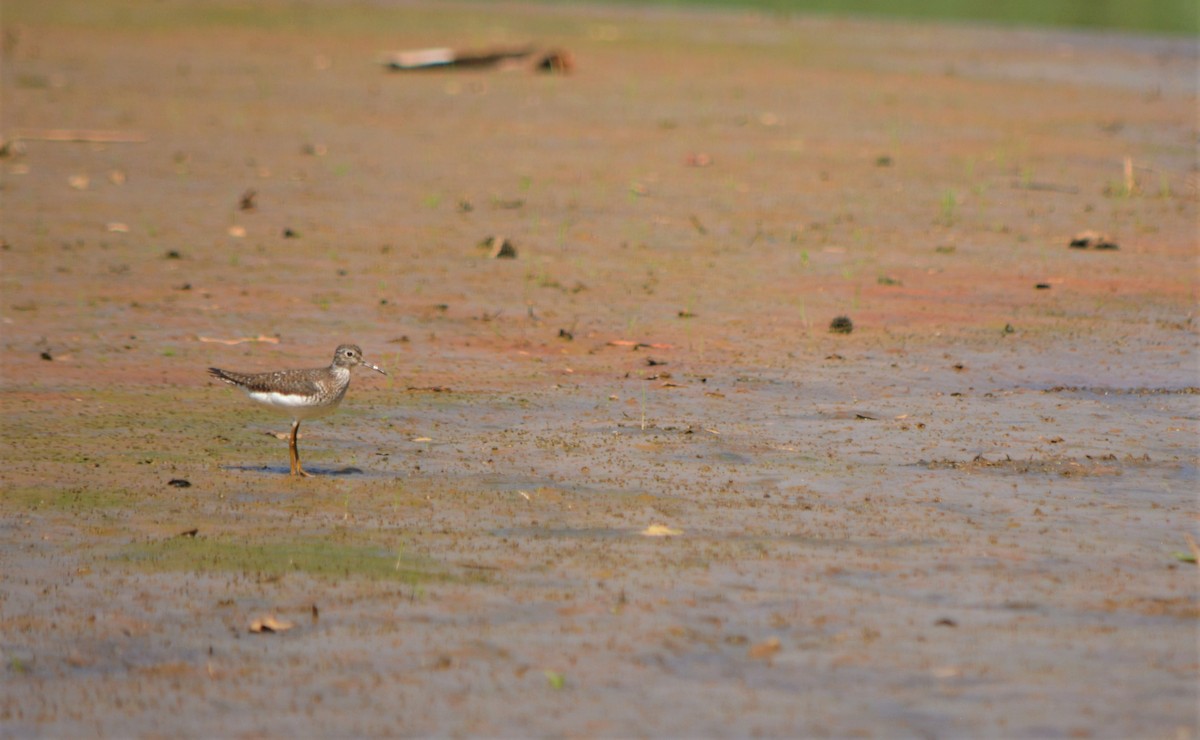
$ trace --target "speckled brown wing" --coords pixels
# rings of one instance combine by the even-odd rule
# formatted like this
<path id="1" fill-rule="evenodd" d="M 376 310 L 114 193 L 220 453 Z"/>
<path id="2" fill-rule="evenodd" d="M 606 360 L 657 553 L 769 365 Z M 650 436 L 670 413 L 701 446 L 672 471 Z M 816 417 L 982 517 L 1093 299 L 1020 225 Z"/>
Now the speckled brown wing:
<path id="1" fill-rule="evenodd" d="M 315 379 L 322 370 L 290 370 L 248 374 L 214 368 L 209 368 L 209 372 L 212 376 L 252 393 L 278 393 L 290 395 L 315 396 L 322 393 L 324 389 Z"/>

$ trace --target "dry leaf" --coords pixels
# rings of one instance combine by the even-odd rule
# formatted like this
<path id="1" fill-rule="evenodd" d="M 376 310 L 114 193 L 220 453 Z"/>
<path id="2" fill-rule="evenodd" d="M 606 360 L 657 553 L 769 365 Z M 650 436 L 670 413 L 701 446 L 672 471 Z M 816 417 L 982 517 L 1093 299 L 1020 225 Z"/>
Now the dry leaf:
<path id="1" fill-rule="evenodd" d="M 777 653 L 781 650 L 781 641 L 776 637 L 772 637 L 764 641 L 751 646 L 748 650 L 748 656 L 753 659 L 768 659 Z"/>
<path id="2" fill-rule="evenodd" d="M 254 633 L 274 633 L 286 631 L 292 628 L 294 625 L 291 621 L 277 619 L 274 615 L 267 615 L 252 620 L 249 626 L 250 631 Z"/>
<path id="3" fill-rule="evenodd" d="M 644 530 L 639 533 L 644 536 L 657 537 L 676 536 L 684 534 L 682 530 L 669 527 L 665 525 L 654 524 L 649 526 Z"/>

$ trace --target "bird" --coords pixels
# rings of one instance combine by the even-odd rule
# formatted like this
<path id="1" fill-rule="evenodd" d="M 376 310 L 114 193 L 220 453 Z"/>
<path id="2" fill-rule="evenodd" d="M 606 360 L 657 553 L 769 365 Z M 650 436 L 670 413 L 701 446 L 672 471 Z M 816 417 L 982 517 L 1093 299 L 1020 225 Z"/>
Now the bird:
<path id="1" fill-rule="evenodd" d="M 209 367 L 208 374 L 242 390 L 253 400 L 291 417 L 292 421 L 289 446 L 291 476 L 310 477 L 302 468 L 297 444 L 298 431 L 302 421 L 327 416 L 335 411 L 345 395 L 351 379 L 351 369 L 356 366 L 363 366 L 386 376 L 386 371 L 365 361 L 360 347 L 353 344 L 341 344 L 335 350 L 332 362 L 328 367 L 296 369 L 257 373 L 242 373 Z"/>

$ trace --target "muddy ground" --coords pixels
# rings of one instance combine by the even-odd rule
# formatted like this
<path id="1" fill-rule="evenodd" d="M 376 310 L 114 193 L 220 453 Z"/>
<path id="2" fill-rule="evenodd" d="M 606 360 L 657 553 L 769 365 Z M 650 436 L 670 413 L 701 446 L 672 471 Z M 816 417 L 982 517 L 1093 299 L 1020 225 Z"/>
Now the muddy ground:
<path id="1" fill-rule="evenodd" d="M 4 4 L 1 302 L 0 736 L 490 735 L 495 736 L 896 736 L 1197 737 L 1198 586 L 1187 537 L 1197 537 L 1197 51 L 1186 39 L 669 11 L 488 5 L 111 5 L 17 2 Z M 287 477 L 286 422 L 204 374 L 210 364 L 244 371 L 321 365 L 347 340 L 391 374 L 358 373 L 339 415 L 304 425 L 300 446 L 312 479 Z M 443 45 L 475 47 L 526 42 L 569 49 L 577 66 L 569 76 L 498 70 L 387 73 L 376 61 L 380 51 Z M 44 140 L 52 128 L 117 133 L 144 141 L 78 143 Z M 1088 229 L 1108 233 L 1119 250 L 1070 249 L 1070 236 Z M 517 258 L 493 260 L 481 240 L 509 238 Z M 250 623 L 271 615 L 291 629 L 253 634 Z M 828 331 L 837 316 L 853 320 L 852 334 Z"/>

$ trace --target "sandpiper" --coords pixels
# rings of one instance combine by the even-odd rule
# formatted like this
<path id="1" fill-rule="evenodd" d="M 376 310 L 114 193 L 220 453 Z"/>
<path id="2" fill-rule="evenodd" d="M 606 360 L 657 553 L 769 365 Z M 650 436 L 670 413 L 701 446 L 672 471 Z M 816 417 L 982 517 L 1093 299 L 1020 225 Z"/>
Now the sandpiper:
<path id="1" fill-rule="evenodd" d="M 325 416 L 334 412 L 342 400 L 350 383 L 351 368 L 361 365 L 385 375 L 382 369 L 365 361 L 360 346 L 342 343 L 335 351 L 332 363 L 327 367 L 246 374 L 214 368 L 207 370 L 211 375 L 246 392 L 250 398 L 287 415 L 293 419 L 289 444 L 291 475 L 308 476 L 301 466 L 297 445 L 297 435 L 301 421 Z"/>

